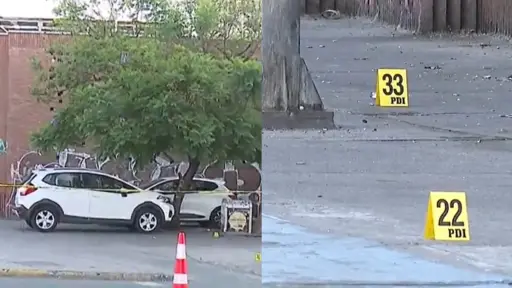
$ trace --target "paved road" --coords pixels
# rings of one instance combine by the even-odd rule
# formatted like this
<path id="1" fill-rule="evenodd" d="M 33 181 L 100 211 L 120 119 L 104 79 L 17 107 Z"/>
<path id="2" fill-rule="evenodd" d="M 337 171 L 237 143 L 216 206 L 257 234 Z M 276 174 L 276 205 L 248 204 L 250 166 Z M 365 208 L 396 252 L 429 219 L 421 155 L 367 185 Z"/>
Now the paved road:
<path id="1" fill-rule="evenodd" d="M 171 287 L 172 284 L 168 283 L 144 282 L 123 282 L 107 281 L 85 280 L 69 280 L 47 279 L 25 278 L 0 278 L 0 286 L 7 288 L 27 287 L 50 288 L 66 288 L 70 287 L 79 288 L 133 288 L 156 287 Z M 207 285 L 202 287 L 208 287 Z"/>
<path id="2" fill-rule="evenodd" d="M 20 279 L 4 278 L 0 280 L 0 286 L 4 288 L 32 287 L 43 288 L 66 288 L 70 287 L 79 288 L 134 288 L 157 287 L 171 287 L 169 283 L 165 284 L 160 283 L 144 282 L 136 283 L 138 282 L 123 282 L 101 281 L 87 281 L 44 279 Z M 226 287 L 225 285 L 213 282 L 208 285 L 200 286 L 196 284 L 190 284 L 191 287 L 211 287 L 215 288 Z M 325 285 L 323 286 L 314 286 L 320 288 L 336 288 L 345 287 L 347 286 L 333 285 Z M 286 288 L 303 288 L 306 286 L 287 284 Z M 489 285 L 484 288 L 501 288 L 506 286 L 496 285 Z M 271 288 L 283 287 L 285 286 L 274 286 L 264 285 L 259 287 Z M 357 286 L 363 288 L 377 288 L 380 286 Z M 415 286 L 418 288 L 424 288 L 421 286 Z M 404 286 L 396 286 L 396 288 L 402 287 Z M 461 288 L 466 288 L 463 286 L 458 286 Z M 228 286 L 231 287 L 240 287 L 238 286 Z M 388 287 L 393 288 L 393 285 Z"/>
<path id="3" fill-rule="evenodd" d="M 353 271 L 347 276 L 353 280 L 368 281 L 374 279 L 379 271 L 396 278 L 382 281 L 413 280 L 419 282 L 438 279 L 451 270 L 448 280 L 461 281 L 475 279 L 468 274 L 495 280 L 510 278 L 512 274 L 512 228 L 509 224 L 512 180 L 511 176 L 512 148 L 510 141 L 512 102 L 509 98 L 512 90 L 512 81 L 508 80 L 512 50 L 509 44 L 491 37 L 421 38 L 362 19 L 344 19 L 339 21 L 303 21 L 302 26 L 302 51 L 327 108 L 336 111 L 336 120 L 341 129 L 333 131 L 268 131 L 264 133 L 263 175 L 265 190 L 265 213 L 304 227 L 303 237 L 317 244 L 308 245 L 323 261 L 315 260 L 305 251 L 298 249 L 291 239 L 269 240 L 264 236 L 263 264 L 265 268 L 273 245 L 295 248 L 298 256 L 276 264 L 270 274 L 265 270 L 264 281 L 284 282 L 321 280 L 325 282 L 347 280 L 345 275 L 329 273 L 335 267 L 340 271 Z M 472 241 L 466 244 L 449 244 L 426 242 L 421 238 L 429 191 L 467 191 Z M 399 110 L 378 108 L 371 105 L 369 95 L 375 88 L 375 69 L 380 67 L 403 67 L 408 69 L 411 107 Z M 346 249 L 356 250 L 354 259 L 367 264 L 365 269 L 352 262 L 335 261 L 332 256 Z M 397 269 L 402 265 L 414 267 L 426 273 L 399 273 Z M 287 262 L 292 275 L 280 276 L 278 272 Z M 384 258 L 377 258 L 373 247 L 379 247 Z M 313 240 L 321 234 L 331 240 Z M 297 265 L 298 259 L 307 259 Z"/>
<path id="4" fill-rule="evenodd" d="M 5 288 L 31 287 L 44 288 L 67 288 L 71 287 L 78 288 L 131 288 L 160 287 L 172 287 L 172 283 L 150 282 L 135 282 L 113 281 L 85 280 L 69 280 L 26 278 L 0 278 L 0 287 Z M 237 285 L 231 287 L 245 287 L 254 288 L 261 287 L 261 283 L 252 284 L 249 280 L 249 282 L 242 281 L 224 282 L 217 281 L 215 277 L 209 279 L 206 275 L 202 279 L 198 279 L 189 283 L 189 287 L 200 288 L 223 288 L 227 285 Z"/>
<path id="5" fill-rule="evenodd" d="M 118 229 L 90 226 L 78 226 L 62 225 L 56 232 L 45 234 L 36 232 L 28 228 L 23 222 L 13 221 L 0 221 L 0 244 L 3 248 L 0 254 L 0 269 L 29 269 L 116 273 L 158 275 L 172 275 L 175 261 L 176 233 L 171 231 L 150 235 L 144 235 L 128 232 L 124 229 Z M 189 278 L 194 287 L 211 287 L 212 282 L 219 285 L 232 284 L 238 286 L 257 287 L 261 286 L 261 265 L 254 260 L 255 253 L 261 251 L 261 238 L 232 237 L 212 238 L 211 234 L 199 228 L 185 228 L 187 239 L 187 254 Z M 85 285 L 95 285 L 99 282 L 75 282 Z M 128 287 L 138 287 L 133 284 L 122 284 Z M 1 281 L 10 281 L 8 278 Z M 46 282 L 53 283 L 51 279 Z"/>

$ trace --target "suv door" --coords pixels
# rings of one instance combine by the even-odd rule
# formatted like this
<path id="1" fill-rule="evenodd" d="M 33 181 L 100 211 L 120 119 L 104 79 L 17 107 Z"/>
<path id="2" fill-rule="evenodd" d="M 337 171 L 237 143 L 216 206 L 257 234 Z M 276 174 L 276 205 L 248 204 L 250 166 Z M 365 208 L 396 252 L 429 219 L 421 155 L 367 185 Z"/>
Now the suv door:
<path id="1" fill-rule="evenodd" d="M 205 219 L 209 217 L 211 212 L 215 207 L 220 206 L 221 201 L 218 196 L 203 195 L 196 193 L 186 193 L 180 211 L 180 216 L 184 221 L 189 220 Z M 213 191 L 219 187 L 214 182 L 198 180 L 193 179 L 191 190 L 196 191 Z M 175 179 L 176 180 L 169 180 L 158 185 L 151 190 L 155 190 L 169 192 L 176 192 L 179 186 L 179 180 Z M 166 196 L 172 197 L 174 202 L 174 194 Z"/>
<path id="2" fill-rule="evenodd" d="M 155 191 L 161 193 L 165 195 L 173 201 L 174 201 L 175 193 L 177 191 L 179 184 L 178 180 L 169 180 L 159 184 L 150 190 Z"/>
<path id="3" fill-rule="evenodd" d="M 190 214 L 195 215 L 200 215 L 208 218 L 210 214 L 216 207 L 221 205 L 221 200 L 224 196 L 220 194 L 198 193 L 192 193 L 186 195 L 183 202 L 182 207 L 182 211 L 186 211 Z M 214 182 L 203 180 L 199 180 L 193 179 L 193 190 L 200 192 L 212 192 L 217 189 L 218 189 L 218 185 Z"/>
<path id="4" fill-rule="evenodd" d="M 172 202 L 174 202 L 175 196 L 179 186 L 179 181 L 178 179 L 174 179 L 172 180 L 168 180 L 164 182 L 159 184 L 151 189 L 152 190 L 166 195 L 166 197 L 170 198 Z M 180 217 L 181 217 L 185 219 L 190 215 L 190 211 L 186 209 L 188 209 L 188 205 L 186 204 L 189 200 L 189 198 L 194 194 L 188 193 L 190 194 L 186 194 L 183 200 L 180 211 Z"/>
<path id="5" fill-rule="evenodd" d="M 80 173 L 64 172 L 60 173 L 53 173 L 45 176 L 42 181 L 51 186 L 51 192 L 49 193 L 50 199 L 60 205 L 65 216 L 68 216 L 84 218 L 88 218 L 89 216 L 90 195 L 88 190 L 84 189 Z"/>
<path id="6" fill-rule="evenodd" d="M 84 184 L 87 189 L 91 189 L 90 210 L 91 218 L 114 220 L 130 220 L 134 209 L 140 204 L 140 200 L 133 194 L 138 194 L 138 191 L 135 187 L 109 176 L 91 173 L 83 173 Z"/>

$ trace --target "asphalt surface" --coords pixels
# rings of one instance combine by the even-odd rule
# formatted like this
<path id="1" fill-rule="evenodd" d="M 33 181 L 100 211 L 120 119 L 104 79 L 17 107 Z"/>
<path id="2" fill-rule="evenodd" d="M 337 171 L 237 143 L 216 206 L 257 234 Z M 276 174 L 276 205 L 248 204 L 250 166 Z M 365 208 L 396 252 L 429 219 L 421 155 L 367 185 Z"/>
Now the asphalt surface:
<path id="1" fill-rule="evenodd" d="M 84 280 L 66 280 L 38 278 L 0 278 L 0 287 L 5 288 L 31 287 L 44 288 L 67 288 L 71 287 L 78 288 L 133 288 L 156 287 L 172 287 L 172 283 L 150 282 L 136 282 L 114 281 Z M 226 285 L 238 285 L 236 286 L 229 286 L 232 287 L 245 287 L 243 285 L 249 285 L 246 287 L 261 287 L 261 284 L 254 285 L 244 282 L 236 281 L 223 283 L 204 277 L 204 279 L 192 281 L 189 284 L 190 287 L 206 288 L 211 287 L 217 288 L 226 287 Z"/>
<path id="2" fill-rule="evenodd" d="M 70 287 L 79 288 L 133 288 L 156 287 L 171 287 L 169 283 L 166 284 L 150 282 L 118 282 L 106 281 L 82 280 L 78 281 L 74 280 L 37 279 L 27 278 L 23 279 L 4 278 L 0 280 L 0 287 L 10 288 L 27 287 L 50 288 L 66 288 Z M 304 288 L 305 286 L 298 284 L 288 284 L 285 286 L 275 286 L 263 285 L 258 287 L 273 288 L 281 287 L 296 288 Z M 209 285 L 205 284 L 202 286 L 198 286 L 198 284 L 190 284 L 191 287 L 222 287 L 214 283 L 210 283 Z M 338 288 L 343 286 L 335 285 L 325 285 L 321 286 L 314 286 L 320 288 Z M 382 286 L 357 286 L 361 288 L 377 288 Z M 494 285 L 486 287 L 490 288 L 501 288 L 505 286 Z M 402 287 L 404 286 L 389 286 L 389 288 L 395 288 Z M 426 288 L 429 286 L 415 286 L 418 288 Z M 231 287 L 239 287 L 237 286 L 228 286 Z"/>
<path id="3" fill-rule="evenodd" d="M 52 288 L 66 288 L 70 287 L 79 288 L 133 288 L 156 287 L 171 287 L 172 283 L 143 282 L 125 282 L 86 280 L 63 280 L 53 279 L 21 278 L 0 278 L 0 287 L 10 288 L 25 287 Z M 205 285 L 200 287 L 210 287 Z"/>
<path id="4" fill-rule="evenodd" d="M 153 275 L 158 279 L 159 275 L 172 275 L 174 270 L 177 233 L 171 230 L 149 235 L 143 235 L 116 228 L 94 226 L 60 225 L 54 233 L 38 233 L 27 227 L 24 222 L 14 221 L 0 221 L 0 243 L 3 248 L 0 254 L 0 269 L 31 269 L 55 271 L 83 271 L 93 275 L 97 272 L 104 273 L 132 275 Z M 184 228 L 187 238 L 188 281 L 196 287 L 223 287 L 227 284 L 252 288 L 261 286 L 261 264 L 255 261 L 255 253 L 261 252 L 261 238 L 250 238 L 238 236 L 227 236 L 213 239 L 212 233 L 196 227 Z M 109 286 L 101 285 L 107 282 L 91 281 L 78 281 L 72 282 L 55 279 L 42 280 L 41 285 L 48 283 L 49 287 L 67 287 L 68 282 L 77 287 L 138 287 L 143 284 L 109 282 Z M 0 278 L 0 287 L 9 287 L 10 283 L 23 284 L 28 283 L 34 279 Z M 143 278 L 142 282 L 149 282 Z M 167 287 L 172 284 L 166 283 Z"/>
<path id="5" fill-rule="evenodd" d="M 265 192 L 265 213 L 304 227 L 309 235 L 328 235 L 332 244 L 337 240 L 349 239 L 357 242 L 360 258 L 371 258 L 373 254 L 360 252 L 376 247 L 413 255 L 406 261 L 412 265 L 423 260 L 438 264 L 430 271 L 418 276 L 418 283 L 435 278 L 448 268 L 461 269 L 448 275 L 455 281 L 469 280 L 469 273 L 491 273 L 496 279 L 512 277 L 512 227 L 509 223 L 512 199 L 511 186 L 512 147 L 510 143 L 512 120 L 511 82 L 509 78 L 512 52 L 509 42 L 488 36 L 433 37 L 423 38 L 364 19 L 343 19 L 338 21 L 306 20 L 302 22 L 301 52 L 307 63 L 326 107 L 336 112 L 335 119 L 341 129 L 330 131 L 268 131 L 264 132 L 263 177 Z M 429 191 L 465 191 L 468 198 L 471 242 L 458 244 L 423 241 L 423 227 Z M 371 105 L 370 93 L 375 90 L 376 68 L 408 68 L 410 107 L 402 109 L 384 109 Z M 395 278 L 384 281 L 398 281 L 410 275 L 392 270 L 405 263 L 403 259 L 396 265 L 391 261 L 399 256 L 377 259 L 356 273 L 348 274 L 356 280 L 366 280 L 383 271 Z M 331 264 L 349 271 L 354 263 L 333 263 L 323 251 L 341 249 L 323 240 L 324 249 L 316 245 L 317 256 L 326 259 L 322 264 L 308 260 L 311 266 L 301 268 L 311 281 Z M 266 252 L 275 243 L 264 236 L 263 266 L 269 261 Z M 291 241 L 280 241 L 280 249 L 295 247 Z M 290 281 L 301 278 L 297 272 L 286 279 L 282 276 L 278 281 Z M 304 253 L 288 263 L 314 257 Z M 339 275 L 326 277 L 325 281 L 343 277 Z"/>

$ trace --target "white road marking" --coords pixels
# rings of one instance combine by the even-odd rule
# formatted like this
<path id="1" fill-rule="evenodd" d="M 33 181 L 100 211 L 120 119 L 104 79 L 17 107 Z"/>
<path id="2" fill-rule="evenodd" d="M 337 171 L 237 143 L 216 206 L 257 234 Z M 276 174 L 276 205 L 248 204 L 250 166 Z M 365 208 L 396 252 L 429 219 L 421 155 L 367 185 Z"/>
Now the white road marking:
<path id="1" fill-rule="evenodd" d="M 164 285 L 165 284 L 153 282 L 135 282 L 135 284 L 147 287 L 163 287 Z"/>

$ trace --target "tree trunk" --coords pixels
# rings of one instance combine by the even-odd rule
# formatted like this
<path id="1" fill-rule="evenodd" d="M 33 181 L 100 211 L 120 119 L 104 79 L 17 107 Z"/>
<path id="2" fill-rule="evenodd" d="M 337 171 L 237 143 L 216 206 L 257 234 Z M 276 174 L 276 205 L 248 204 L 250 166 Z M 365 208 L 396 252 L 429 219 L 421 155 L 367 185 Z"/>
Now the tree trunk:
<path id="1" fill-rule="evenodd" d="M 182 178 L 181 189 L 184 191 L 189 191 L 192 185 L 192 181 L 198 170 L 200 165 L 200 161 L 197 159 L 189 156 L 188 159 L 189 165 L 187 170 L 185 174 L 184 174 Z"/>
<path id="2" fill-rule="evenodd" d="M 252 234 L 257 235 L 261 235 L 262 231 L 262 212 L 261 214 L 262 208 L 262 204 L 261 202 L 258 206 L 258 211 L 256 219 L 254 219 L 253 224 L 253 229 Z"/>
<path id="3" fill-rule="evenodd" d="M 263 76 L 263 92 L 262 107 L 263 111 L 286 111 L 293 112 L 299 109 L 299 103 L 301 87 L 300 26 L 300 20 L 301 6 L 298 0 L 262 0 L 262 50 Z"/>
<path id="4" fill-rule="evenodd" d="M 179 185 L 178 190 L 174 198 L 173 204 L 175 211 L 175 215 L 171 222 L 171 226 L 179 229 L 181 222 L 180 217 L 181 207 L 187 191 L 189 191 L 192 186 L 192 181 L 198 170 L 201 162 L 197 159 L 189 156 L 188 159 L 189 165 L 184 175 L 178 174 L 179 179 Z"/>

